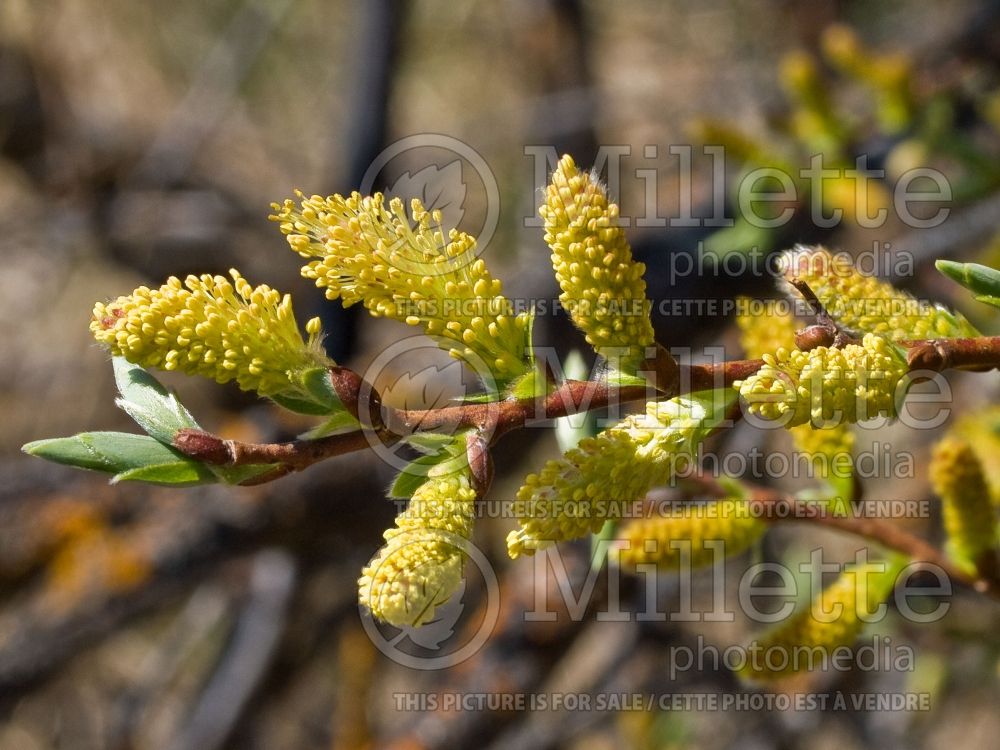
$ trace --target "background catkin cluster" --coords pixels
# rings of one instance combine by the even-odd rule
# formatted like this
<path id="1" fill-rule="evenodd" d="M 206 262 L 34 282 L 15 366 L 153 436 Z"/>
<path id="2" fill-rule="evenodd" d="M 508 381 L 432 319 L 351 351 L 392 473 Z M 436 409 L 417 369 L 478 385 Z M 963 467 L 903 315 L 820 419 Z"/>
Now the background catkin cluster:
<path id="1" fill-rule="evenodd" d="M 626 569 L 642 564 L 654 564 L 663 569 L 676 569 L 688 564 L 693 569 L 711 565 L 721 558 L 736 555 L 746 550 L 763 535 L 768 525 L 752 513 L 748 501 L 740 498 L 727 498 L 707 503 L 684 506 L 671 514 L 629 521 L 621 526 L 616 533 L 619 563 Z"/>
<path id="2" fill-rule="evenodd" d="M 768 681 L 810 669 L 821 669 L 835 649 L 852 645 L 894 588 L 903 560 L 895 558 L 887 562 L 874 562 L 848 567 L 835 582 L 817 595 L 807 608 L 772 628 L 756 641 L 756 657 L 747 661 L 742 672 L 744 676 L 759 681 Z"/>
<path id="3" fill-rule="evenodd" d="M 997 521 L 983 467 L 971 445 L 966 440 L 950 435 L 934 445 L 929 471 L 931 486 L 941 500 L 942 519 L 947 536 L 948 554 L 961 566 L 973 573 L 986 555 L 997 553 Z"/>
<path id="4" fill-rule="evenodd" d="M 843 254 L 834 255 L 824 248 L 799 246 L 785 254 L 780 261 L 786 283 L 794 279 L 806 282 L 830 315 L 841 325 L 860 333 L 876 333 L 896 341 L 951 337 L 974 337 L 980 334 L 960 313 L 950 311 L 943 306 L 918 300 L 888 283 L 859 272 L 849 258 Z"/>

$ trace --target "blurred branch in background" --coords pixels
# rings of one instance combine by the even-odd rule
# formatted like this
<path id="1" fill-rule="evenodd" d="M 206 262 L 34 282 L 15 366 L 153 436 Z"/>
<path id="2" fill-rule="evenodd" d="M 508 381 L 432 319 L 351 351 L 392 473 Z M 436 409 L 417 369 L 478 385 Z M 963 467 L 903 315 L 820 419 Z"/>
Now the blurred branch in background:
<path id="1" fill-rule="evenodd" d="M 123 181 L 126 186 L 133 182 L 145 187 L 172 186 L 185 177 L 198 150 L 210 134 L 218 127 L 228 109 L 234 105 L 241 87 L 270 40 L 276 28 L 297 0 L 244 0 L 199 67 L 186 92 L 149 146 L 132 173 Z"/>

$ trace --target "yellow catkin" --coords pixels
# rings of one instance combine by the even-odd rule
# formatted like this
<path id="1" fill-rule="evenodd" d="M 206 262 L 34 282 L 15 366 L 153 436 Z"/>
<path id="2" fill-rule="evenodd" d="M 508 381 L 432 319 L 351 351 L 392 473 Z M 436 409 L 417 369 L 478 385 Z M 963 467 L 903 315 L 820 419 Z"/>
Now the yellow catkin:
<path id="1" fill-rule="evenodd" d="M 431 470 L 427 481 L 415 491 L 406 509 L 397 517 L 395 526 L 384 533 L 386 544 L 365 567 L 358 582 L 359 600 L 377 618 L 398 627 L 419 626 L 433 619 L 436 608 L 448 601 L 461 584 L 466 554 L 465 543 L 471 538 L 476 494 L 470 483 L 467 465 L 464 470 L 444 474 Z"/>
<path id="2" fill-rule="evenodd" d="M 899 53 L 875 54 L 864 48 L 853 29 L 841 24 L 833 24 L 824 30 L 820 41 L 824 55 L 835 68 L 869 86 L 875 96 L 875 114 L 879 124 L 885 132 L 892 134 L 902 131 L 912 122 L 912 102 L 911 85 L 913 62 L 909 56 Z"/>
<path id="3" fill-rule="evenodd" d="M 832 254 L 824 248 L 799 246 L 782 256 L 781 265 L 786 282 L 796 279 L 806 282 L 829 313 L 840 325 L 861 333 L 876 333 L 895 341 L 950 337 L 974 337 L 980 334 L 964 317 L 941 306 L 917 300 L 887 283 L 860 273 L 845 254 Z"/>
<path id="4" fill-rule="evenodd" d="M 578 538 L 598 531 L 607 519 L 622 517 L 628 504 L 642 498 L 652 487 L 668 483 L 675 473 L 689 465 L 701 441 L 716 424 L 711 394 L 705 396 L 694 395 L 647 404 L 645 413 L 633 415 L 594 437 L 584 439 L 560 458 L 548 462 L 539 473 L 528 475 L 518 492 L 513 508 L 521 528 L 509 534 L 507 541 L 509 556 L 529 555 L 555 542 Z"/>
<path id="5" fill-rule="evenodd" d="M 847 478 L 852 475 L 853 455 L 855 437 L 848 424 L 844 423 L 828 429 L 815 428 L 810 424 L 803 424 L 789 429 L 797 451 L 808 456 L 816 476 L 820 478 Z"/>
<path id="6" fill-rule="evenodd" d="M 299 203 L 289 199 L 272 206 L 276 213 L 269 218 L 278 222 L 291 248 L 309 261 L 302 269 L 302 275 L 315 281 L 329 299 L 341 299 L 345 307 L 361 301 L 373 316 L 393 318 L 421 328 L 454 357 L 466 362 L 482 376 L 492 374 L 502 385 L 529 371 L 531 312 L 516 312 L 513 303 L 502 294 L 502 282 L 492 277 L 483 260 L 477 257 L 475 238 L 454 229 L 444 233 L 440 211 L 427 212 L 419 200 L 412 200 L 409 216 L 401 200 L 395 197 L 386 204 L 383 195 L 363 196 L 356 192 L 345 198 L 340 195 L 307 197 L 297 192 Z"/>
<path id="7" fill-rule="evenodd" d="M 235 380 L 242 389 L 272 395 L 287 389 L 295 373 L 332 364 L 322 353 L 318 318 L 307 322 L 309 341 L 304 341 L 295 319 L 290 296 L 281 294 L 265 285 L 253 287 L 235 270 L 230 270 L 232 281 L 222 276 L 188 276 L 183 282 L 174 276 L 158 289 L 140 287 L 131 294 L 107 303 L 96 303 L 90 328 L 96 340 L 109 348 L 111 352 L 141 366 L 171 370 L 208 377 L 222 383 Z"/>
<path id="8" fill-rule="evenodd" d="M 994 508 L 1000 513 L 1000 405 L 975 409 L 964 415 L 956 422 L 953 433 L 968 442 L 976 453 L 988 484 Z"/>
<path id="9" fill-rule="evenodd" d="M 747 649 L 747 659 L 741 672 L 742 676 L 758 681 L 774 680 L 807 670 L 822 669 L 835 650 L 853 645 L 882 602 L 891 595 L 902 561 L 876 562 L 848 567 L 835 582 L 815 597 L 808 608 L 791 616 L 765 633 Z"/>
<path id="10" fill-rule="evenodd" d="M 930 482 L 936 494 L 941 498 L 942 518 L 947 537 L 948 553 L 957 563 L 971 572 L 976 570 L 978 562 L 997 550 L 997 520 L 990 496 L 990 491 L 980 462 L 971 445 L 961 438 L 950 436 L 941 440 L 934 446 L 929 471 Z"/>
<path id="11" fill-rule="evenodd" d="M 623 369 L 634 369 L 645 358 L 645 351 L 655 340 L 650 319 L 650 305 L 645 295 L 644 264 L 635 261 L 623 230 L 618 224 L 618 205 L 609 202 L 605 189 L 593 173 L 580 171 L 570 156 L 562 156 L 552 176 L 539 212 L 545 224 L 545 239 L 551 250 L 551 260 L 561 291 L 560 302 L 597 352 Z"/>
<path id="12" fill-rule="evenodd" d="M 837 154 L 842 147 L 846 136 L 845 128 L 834 108 L 828 92 L 828 86 L 822 78 L 818 65 L 812 56 L 802 51 L 792 51 L 782 59 L 779 72 L 782 85 L 792 102 L 791 127 L 797 138 L 812 149 L 818 149 L 828 154 Z"/>
<path id="13" fill-rule="evenodd" d="M 752 299 L 741 297 L 737 299 L 737 311 L 736 321 L 740 336 L 740 344 L 748 358 L 759 359 L 765 354 L 775 352 L 780 348 L 791 349 L 795 348 L 795 335 L 799 327 L 791 314 L 769 310 L 766 314 L 753 314 L 747 311 L 753 309 Z"/>
<path id="14" fill-rule="evenodd" d="M 847 423 L 821 430 L 813 428 L 810 423 L 789 428 L 796 450 L 808 456 L 819 477 L 844 476 L 851 473 L 841 469 L 849 465 L 855 442 L 855 438 Z M 742 313 L 737 316 L 741 344 L 748 357 L 757 359 L 782 349 L 791 350 L 795 348 L 796 321 L 790 314 L 755 315 Z M 746 310 L 750 307 L 743 299 L 737 309 Z"/>
<path id="15" fill-rule="evenodd" d="M 766 524 L 751 513 L 747 500 L 728 498 L 704 504 L 688 505 L 675 509 L 668 515 L 632 520 L 622 525 L 616 532 L 619 562 L 623 567 L 631 568 L 641 564 L 653 564 L 662 569 L 678 569 L 686 560 L 692 569 L 714 564 L 718 558 L 736 555 L 748 549 L 766 531 Z M 722 545 L 707 544 L 721 539 Z"/>
<path id="16" fill-rule="evenodd" d="M 860 345 L 852 344 L 839 348 L 822 346 L 806 351 L 780 349 L 763 357 L 765 363 L 759 371 L 745 380 L 735 383 L 751 414 L 761 419 L 778 421 L 787 428 L 810 423 L 813 427 L 826 428 L 881 416 L 895 417 L 896 413 L 897 386 L 908 371 L 906 362 L 893 345 L 879 335 L 867 334 Z"/>

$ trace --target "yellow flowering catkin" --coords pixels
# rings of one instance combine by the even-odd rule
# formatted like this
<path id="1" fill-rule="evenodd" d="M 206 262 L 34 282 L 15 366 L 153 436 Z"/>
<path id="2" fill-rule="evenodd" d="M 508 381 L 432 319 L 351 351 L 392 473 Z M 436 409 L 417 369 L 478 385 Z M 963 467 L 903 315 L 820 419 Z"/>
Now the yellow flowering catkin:
<path id="1" fill-rule="evenodd" d="M 811 148 L 821 150 L 824 154 L 833 155 L 839 153 L 847 136 L 845 125 L 834 108 L 828 92 L 830 87 L 823 79 L 815 59 L 804 51 L 794 51 L 784 56 L 779 69 L 781 82 L 792 103 L 791 124 L 793 131 L 798 138 Z"/>
<path id="2" fill-rule="evenodd" d="M 952 433 L 968 442 L 976 453 L 991 492 L 992 502 L 996 510 L 1000 512 L 1000 406 L 991 406 L 973 410 L 962 416 L 956 423 Z"/>
<path id="3" fill-rule="evenodd" d="M 849 465 L 856 438 L 846 422 L 828 429 L 816 429 L 810 423 L 789 428 L 796 450 L 808 456 L 819 476 L 824 477 L 851 475 L 843 468 Z M 795 348 L 796 323 L 794 317 L 789 314 L 754 315 L 741 312 L 737 317 L 741 343 L 748 358 L 759 358 L 782 349 L 790 350 Z M 737 309 L 743 310 L 750 309 L 745 300 L 741 299 Z"/>
<path id="4" fill-rule="evenodd" d="M 617 225 L 619 210 L 617 205 L 609 202 L 605 190 L 594 174 L 581 172 L 569 155 L 561 158 L 546 190 L 544 202 L 539 210 L 545 226 L 545 239 L 552 251 L 551 258 L 556 277 L 561 289 L 560 302 L 597 352 L 623 369 L 633 368 L 645 358 L 645 349 L 654 342 L 654 334 L 650 320 L 650 305 L 645 295 L 644 265 L 633 260 L 630 246 L 621 227 Z"/>
<path id="5" fill-rule="evenodd" d="M 952 312 L 941 306 L 917 300 L 887 283 L 859 272 L 844 254 L 834 255 L 822 247 L 799 246 L 784 255 L 780 261 L 786 283 L 795 279 L 806 282 L 829 313 L 840 325 L 858 332 L 882 334 L 894 341 L 955 337 L 974 337 L 980 334 L 961 314 Z"/>
<path id="6" fill-rule="evenodd" d="M 879 336 L 867 333 L 860 345 L 852 344 L 839 348 L 821 346 L 806 352 L 782 349 L 763 357 L 765 364 L 759 371 L 745 380 L 735 383 L 751 414 L 766 420 L 781 420 L 782 426 L 789 427 L 810 423 L 815 427 L 826 428 L 845 423 L 852 423 L 882 415 L 892 417 L 896 415 L 896 386 L 908 371 L 906 362 L 891 343 Z"/>
<path id="7" fill-rule="evenodd" d="M 293 313 L 291 298 L 263 285 L 254 288 L 235 270 L 230 270 L 232 281 L 222 276 L 188 276 L 184 282 L 173 276 L 157 290 L 139 286 L 131 295 L 95 305 L 90 328 L 97 341 L 109 347 L 112 353 L 140 366 L 180 371 L 190 375 L 202 375 L 223 383 L 236 379 L 240 388 L 270 395 L 286 390 L 295 373 L 332 364 L 322 353 L 319 343 L 319 318 L 307 322 L 308 342 L 303 340 Z"/>
<path id="8" fill-rule="evenodd" d="M 930 481 L 935 493 L 941 498 L 943 523 L 948 539 L 947 546 L 949 554 L 957 563 L 970 572 L 974 572 L 982 558 L 997 549 L 997 519 L 982 466 L 971 445 L 959 437 L 945 437 L 934 446 L 929 471 Z"/>
<path id="9" fill-rule="evenodd" d="M 739 554 L 749 548 L 766 531 L 766 524 L 752 514 L 746 500 L 728 498 L 704 504 L 688 505 L 677 509 L 669 515 L 633 520 L 622 525 L 616 533 L 619 563 L 627 568 L 642 564 L 654 564 L 663 569 L 678 569 L 686 557 L 691 569 L 712 565 L 719 556 L 731 556 Z M 720 539 L 724 546 L 705 544 Z"/>
<path id="10" fill-rule="evenodd" d="M 855 642 L 869 620 L 876 614 L 881 603 L 891 595 L 902 563 L 902 559 L 886 563 L 876 562 L 848 567 L 835 582 L 815 597 L 809 607 L 770 629 L 747 650 L 747 659 L 740 674 L 757 681 L 774 680 L 807 670 L 822 669 L 836 649 L 849 647 Z"/>
<path id="11" fill-rule="evenodd" d="M 738 312 L 736 321 L 740 336 L 740 344 L 748 358 L 757 359 L 768 353 L 772 353 L 781 348 L 790 349 L 795 348 L 795 335 L 798 327 L 793 316 L 785 312 L 769 311 L 765 314 L 754 314 L 749 311 L 753 309 L 753 301 L 745 297 L 738 297 L 736 308 Z"/>
<path id="12" fill-rule="evenodd" d="M 443 474 L 432 469 L 426 482 L 415 491 L 406 509 L 396 519 L 396 525 L 384 533 L 386 544 L 366 566 L 358 583 L 360 603 L 371 611 L 374 617 L 396 626 L 419 626 L 433 619 L 435 608 L 448 601 L 461 584 L 466 554 L 465 545 L 472 533 L 476 493 L 471 485 L 467 468 Z"/>
<path id="13" fill-rule="evenodd" d="M 507 537 L 508 552 L 513 558 L 545 548 L 555 542 L 577 538 L 599 531 L 606 519 L 621 517 L 628 504 L 641 498 L 654 486 L 667 483 L 675 473 L 689 465 L 701 441 L 719 421 L 711 404 L 711 394 L 703 397 L 694 395 L 647 404 L 645 413 L 633 415 L 594 437 L 586 438 L 558 459 L 549 461 L 538 474 L 529 474 L 517 494 L 513 509 L 521 527 Z"/>
<path id="14" fill-rule="evenodd" d="M 476 239 L 453 228 L 445 237 L 439 211 L 427 212 L 419 201 L 413 199 L 408 217 L 401 200 L 393 197 L 386 206 L 382 194 L 362 197 L 357 191 L 350 196 L 307 197 L 297 192 L 301 206 L 290 199 L 272 206 L 276 213 L 269 218 L 278 222 L 291 248 L 309 261 L 302 269 L 302 275 L 315 281 L 329 299 L 341 299 L 346 307 L 361 301 L 373 316 L 397 319 L 414 326 L 419 325 L 445 349 L 475 369 L 487 369 L 503 384 L 529 371 L 531 312 L 515 313 L 512 302 L 502 295 L 502 283 L 491 276 L 483 260 L 476 257 Z"/>

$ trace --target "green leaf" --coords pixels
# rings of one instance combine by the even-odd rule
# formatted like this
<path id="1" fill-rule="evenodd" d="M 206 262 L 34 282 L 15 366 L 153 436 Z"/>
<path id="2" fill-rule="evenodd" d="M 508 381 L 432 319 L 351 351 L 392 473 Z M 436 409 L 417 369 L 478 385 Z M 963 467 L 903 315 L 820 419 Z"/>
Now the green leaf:
<path id="1" fill-rule="evenodd" d="M 398 474 L 387 493 L 389 497 L 403 499 L 410 498 L 418 488 L 426 482 L 432 471 L 439 468 L 443 471 L 446 464 L 453 462 L 456 471 L 465 466 L 467 461 L 466 452 L 466 431 L 450 436 L 438 435 L 428 440 L 419 440 L 413 443 L 413 436 L 407 439 L 419 449 L 435 451 L 414 459 Z"/>
<path id="2" fill-rule="evenodd" d="M 214 482 L 217 478 L 208 467 L 149 436 L 114 432 L 89 432 L 70 437 L 34 441 L 22 447 L 25 452 L 51 461 L 80 468 L 119 475 L 142 469 L 175 465 L 173 476 L 180 476 L 181 470 L 178 464 L 186 466 L 184 484 L 201 484 Z"/>
<path id="3" fill-rule="evenodd" d="M 115 403 L 132 417 L 151 437 L 174 450 L 171 446 L 177 431 L 184 428 L 201 429 L 199 424 L 173 393 L 163 386 L 155 377 L 138 365 L 130 363 L 122 357 L 113 357 L 113 365 L 116 383 L 122 396 Z M 255 465 L 236 467 L 221 467 L 204 464 L 177 452 L 184 459 L 183 468 L 191 475 L 191 464 L 202 468 L 196 473 L 200 479 L 206 470 L 227 484 L 237 484 L 272 470 L 276 465 Z M 152 464 L 117 473 L 113 481 L 145 481 L 158 484 L 181 484 L 192 483 L 186 479 L 174 480 L 168 478 L 184 474 L 180 469 L 161 468 L 173 466 L 169 461 L 161 465 Z M 169 479 L 146 479 L 146 477 L 165 476 Z"/>
<path id="4" fill-rule="evenodd" d="M 226 484 L 237 485 L 249 480 L 268 473 L 278 467 L 278 464 L 249 464 L 251 465 L 225 467 L 219 466 L 206 465 L 207 468 L 214 473 Z"/>
<path id="5" fill-rule="evenodd" d="M 537 398 L 545 395 L 547 388 L 547 384 L 544 375 L 535 368 L 517 378 L 511 382 L 506 391 L 507 397 L 519 400 L 525 400 Z"/>
<path id="6" fill-rule="evenodd" d="M 332 435 L 355 431 L 359 430 L 360 424 L 351 414 L 345 410 L 335 414 L 327 420 L 323 422 L 319 425 L 298 436 L 301 440 L 314 440 Z"/>
<path id="7" fill-rule="evenodd" d="M 974 299 L 979 302 L 989 305 L 993 307 L 1000 308 L 1000 297 L 985 295 L 974 295 Z"/>
<path id="8" fill-rule="evenodd" d="M 935 262 L 936 268 L 943 274 L 975 294 L 990 298 L 1000 298 L 1000 271 L 980 264 L 972 263 L 961 263 L 942 259 Z"/>
<path id="9" fill-rule="evenodd" d="M 334 393 L 325 393 L 321 380 L 326 380 L 329 391 L 333 391 L 332 385 L 329 381 L 326 370 L 322 368 L 315 368 L 302 374 L 297 387 L 291 387 L 286 391 L 272 394 L 268 397 L 282 407 L 294 412 L 312 416 L 328 416 L 343 406 Z"/>
<path id="10" fill-rule="evenodd" d="M 184 428 L 200 429 L 194 418 L 179 401 L 174 393 L 170 392 L 149 373 L 139 366 L 129 362 L 122 357 L 117 356 L 113 358 L 114 375 L 121 397 L 114 402 L 133 418 L 150 436 L 170 446 L 177 431 Z"/>
<path id="11" fill-rule="evenodd" d="M 604 524 L 599 532 L 591 535 L 590 544 L 590 551 L 591 569 L 595 571 L 600 571 L 608 559 L 608 554 L 603 555 L 599 554 L 602 545 L 610 544 L 615 538 L 615 534 L 618 527 L 618 523 L 616 519 L 608 519 Z"/>
<path id="12" fill-rule="evenodd" d="M 730 255 L 741 254 L 748 254 L 756 248 L 768 249 L 773 247 L 774 229 L 755 226 L 742 216 L 738 216 L 732 226 L 716 230 L 703 241 L 704 253 L 698 253 L 697 257 L 705 259 L 703 263 L 713 256 L 726 260 Z"/>
<path id="13" fill-rule="evenodd" d="M 609 370 L 606 374 L 605 379 L 609 385 L 621 388 L 635 386 L 645 386 L 649 383 L 644 377 L 637 375 L 628 373 L 618 370 Z"/>
<path id="14" fill-rule="evenodd" d="M 346 410 L 336 391 L 333 386 L 329 371 L 325 368 L 318 367 L 305 371 L 300 377 L 300 381 L 305 390 L 314 400 L 316 404 L 324 408 L 327 414 Z"/>
<path id="15" fill-rule="evenodd" d="M 500 400 L 499 396 L 494 393 L 482 393 L 478 394 L 473 394 L 453 399 L 454 401 L 466 404 L 487 403 L 496 402 Z"/>
<path id="16" fill-rule="evenodd" d="M 436 454 L 443 450 L 449 451 L 455 456 L 462 449 L 458 446 L 454 435 L 428 432 L 422 432 L 413 434 L 405 438 L 403 442 L 426 454 Z"/>
<path id="17" fill-rule="evenodd" d="M 974 300 L 1000 309 L 1000 271 L 980 264 L 972 263 L 961 263 L 942 259 L 935 262 L 936 268 L 943 274 L 972 292 Z"/>
<path id="18" fill-rule="evenodd" d="M 297 374 L 295 379 L 296 383 L 287 390 L 268 396 L 280 406 L 294 412 L 311 416 L 346 416 L 353 419 L 340 399 L 334 388 L 327 369 L 322 367 L 316 367 Z"/>
<path id="19" fill-rule="evenodd" d="M 530 370 L 536 370 L 536 361 L 533 344 L 533 331 L 536 315 L 533 309 L 528 317 L 525 330 L 526 352 L 526 359 Z"/>
<path id="20" fill-rule="evenodd" d="M 427 481 L 429 469 L 441 463 L 446 459 L 438 456 L 427 455 L 419 457 L 407 465 L 397 476 L 390 487 L 387 494 L 391 498 L 405 499 L 410 498 L 419 487 Z"/>
<path id="21" fill-rule="evenodd" d="M 111 484 L 127 481 L 134 481 L 157 485 L 190 486 L 213 483 L 214 476 L 206 477 L 202 465 L 189 461 L 176 461 L 170 463 L 151 465 L 121 472 L 112 477 Z"/>

